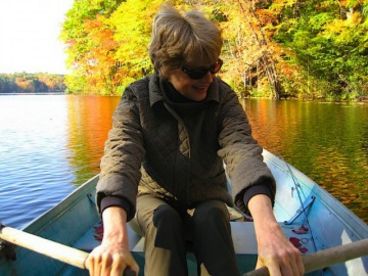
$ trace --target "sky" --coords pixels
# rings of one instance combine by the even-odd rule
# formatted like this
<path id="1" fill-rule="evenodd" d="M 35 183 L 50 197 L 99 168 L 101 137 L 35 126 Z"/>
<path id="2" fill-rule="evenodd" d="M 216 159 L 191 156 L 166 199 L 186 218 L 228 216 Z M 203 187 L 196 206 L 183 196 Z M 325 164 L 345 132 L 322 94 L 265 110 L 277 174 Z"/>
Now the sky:
<path id="1" fill-rule="evenodd" d="M 0 0 L 0 73 L 28 72 L 33 73 L 39 72 L 58 73 L 63 74 L 67 72 L 65 65 L 65 46 L 59 38 L 62 24 L 65 14 L 72 6 L 74 0 Z"/>

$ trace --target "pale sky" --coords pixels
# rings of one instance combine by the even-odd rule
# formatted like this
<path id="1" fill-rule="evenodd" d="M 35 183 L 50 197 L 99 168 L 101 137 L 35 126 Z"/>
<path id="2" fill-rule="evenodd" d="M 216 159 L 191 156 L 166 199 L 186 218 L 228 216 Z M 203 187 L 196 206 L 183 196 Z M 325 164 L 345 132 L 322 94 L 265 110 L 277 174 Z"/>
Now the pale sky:
<path id="1" fill-rule="evenodd" d="M 66 11 L 73 5 L 73 0 L 0 0 L 0 73 L 27 72 L 33 72 L 66 73 L 65 61 L 66 57 L 64 52 L 65 46 L 60 40 L 59 35 Z"/>

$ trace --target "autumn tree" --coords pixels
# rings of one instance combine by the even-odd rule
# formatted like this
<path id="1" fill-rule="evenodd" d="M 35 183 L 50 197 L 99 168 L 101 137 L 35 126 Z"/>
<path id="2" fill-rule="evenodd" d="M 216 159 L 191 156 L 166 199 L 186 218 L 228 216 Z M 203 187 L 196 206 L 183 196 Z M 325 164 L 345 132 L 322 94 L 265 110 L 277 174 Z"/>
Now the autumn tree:
<path id="1" fill-rule="evenodd" d="M 300 97 L 319 98 L 353 98 L 368 95 L 367 78 L 367 30 L 368 0 L 326 0 L 322 1 L 280 0 L 183 0 L 171 1 L 174 6 L 184 10 L 197 8 L 205 12 L 208 17 L 216 22 L 223 31 L 224 43 L 222 56 L 225 62 L 220 75 L 237 91 L 246 96 Z M 104 94 L 120 94 L 126 85 L 152 71 L 152 67 L 147 51 L 150 38 L 152 18 L 164 0 L 77 0 L 68 14 L 63 28 L 62 37 L 68 46 L 68 63 L 73 72 L 65 79 L 70 91 L 76 92 Z"/>
<path id="2" fill-rule="evenodd" d="M 114 76 L 120 66 L 115 62 L 114 55 L 117 45 L 113 39 L 113 28 L 109 22 L 109 18 L 123 0 L 79 0 L 74 2 L 73 7 L 68 11 L 61 35 L 61 37 L 66 43 L 68 47 L 67 51 L 68 55 L 67 65 L 73 72 L 66 77 L 66 83 L 70 91 L 77 92 L 103 94 L 114 94 L 116 88 L 119 84 Z"/>
<path id="3" fill-rule="evenodd" d="M 120 5 L 111 17 L 111 25 L 114 26 L 114 39 L 119 46 L 115 55 L 115 59 L 122 71 L 121 79 L 123 88 L 134 80 L 138 79 L 147 74 L 152 73 L 153 69 L 148 54 L 148 48 L 150 40 L 152 25 L 152 21 L 160 6 L 165 1 L 161 0 L 128 0 Z"/>
<path id="4" fill-rule="evenodd" d="M 0 93 L 28 93 L 51 92 L 64 92 L 66 88 L 64 82 L 64 77 L 63 75 L 43 73 L 14 73 L 12 74 L 0 74 Z"/>

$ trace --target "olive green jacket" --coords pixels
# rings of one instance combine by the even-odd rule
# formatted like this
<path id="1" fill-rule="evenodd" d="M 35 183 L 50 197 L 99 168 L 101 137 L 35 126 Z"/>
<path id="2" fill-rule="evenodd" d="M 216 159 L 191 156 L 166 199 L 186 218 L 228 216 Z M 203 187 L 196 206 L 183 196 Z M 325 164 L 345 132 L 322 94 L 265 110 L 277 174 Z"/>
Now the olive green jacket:
<path id="1" fill-rule="evenodd" d="M 203 141 L 198 152 L 192 152 L 190 130 L 183 120 L 165 98 L 157 75 L 151 75 L 132 84 L 127 88 L 113 116 L 113 126 L 105 146 L 105 153 L 101 162 L 101 172 L 99 181 L 97 185 L 97 205 L 100 206 L 101 199 L 105 196 L 113 196 L 121 198 L 129 202 L 132 212 L 128 216 L 128 220 L 134 216 L 137 194 L 153 193 L 159 197 L 176 200 L 185 207 L 192 208 L 199 202 L 212 199 L 221 200 L 231 206 L 241 198 L 244 190 L 248 187 L 259 184 L 268 184 L 275 195 L 275 181 L 270 171 L 265 164 L 261 155 L 262 149 L 251 136 L 251 130 L 244 111 L 239 102 L 237 96 L 228 85 L 216 77 L 209 89 L 205 108 L 196 115 L 196 119 L 201 124 L 200 137 Z M 224 169 L 223 160 L 232 184 L 232 196 L 228 193 L 226 175 Z"/>

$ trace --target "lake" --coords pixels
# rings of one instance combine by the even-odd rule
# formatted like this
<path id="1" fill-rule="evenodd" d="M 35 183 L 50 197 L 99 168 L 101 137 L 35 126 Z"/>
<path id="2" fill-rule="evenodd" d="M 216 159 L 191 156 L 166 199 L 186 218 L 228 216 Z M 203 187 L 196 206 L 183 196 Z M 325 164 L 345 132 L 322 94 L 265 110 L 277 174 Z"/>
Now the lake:
<path id="1" fill-rule="evenodd" d="M 99 172 L 99 162 L 103 152 L 104 143 L 111 125 L 111 116 L 120 99 L 118 97 L 61 95 L 0 95 L 0 222 L 19 229 L 56 204 L 82 183 Z M 345 104 L 293 101 L 253 100 L 241 100 L 246 110 L 253 129 L 253 134 L 260 144 L 270 151 L 280 156 L 310 177 L 331 193 L 366 222 L 368 222 L 368 104 Z"/>

